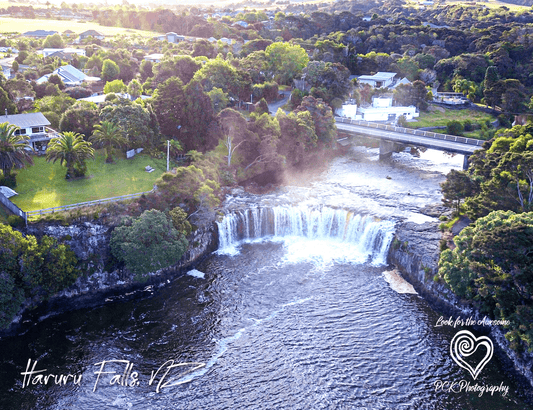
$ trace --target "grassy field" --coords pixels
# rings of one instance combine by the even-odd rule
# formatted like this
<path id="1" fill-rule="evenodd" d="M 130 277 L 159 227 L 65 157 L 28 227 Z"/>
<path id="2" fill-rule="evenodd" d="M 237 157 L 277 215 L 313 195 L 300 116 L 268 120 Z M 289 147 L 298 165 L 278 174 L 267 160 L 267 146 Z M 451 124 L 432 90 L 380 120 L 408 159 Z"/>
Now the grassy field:
<path id="1" fill-rule="evenodd" d="M 103 153 L 97 152 L 94 160 L 87 161 L 88 170 L 86 178 L 75 180 L 65 180 L 66 168 L 56 163 L 47 163 L 44 157 L 34 157 L 35 164 L 18 172 L 16 190 L 19 195 L 10 199 L 24 211 L 37 210 L 82 202 L 147 191 L 151 190 L 155 181 L 166 169 L 166 159 L 156 159 L 140 154 L 131 159 L 119 158 L 112 164 L 106 164 Z M 144 168 L 148 165 L 155 168 L 155 172 L 147 173 Z"/>
<path id="2" fill-rule="evenodd" d="M 0 17 L 0 33 L 7 33 L 32 31 L 41 29 L 46 30 L 54 30 L 62 33 L 67 30 L 71 30 L 78 34 L 91 29 L 96 30 L 107 36 L 113 36 L 118 34 L 133 35 L 139 35 L 143 37 L 151 37 L 162 34 L 154 32 L 116 27 L 101 26 L 97 23 L 89 22 L 79 22 L 67 20 L 28 19 L 5 17 Z"/>
<path id="3" fill-rule="evenodd" d="M 446 126 L 449 121 L 454 120 L 462 121 L 469 120 L 473 123 L 482 123 L 487 120 L 494 121 L 494 117 L 489 114 L 483 112 L 471 110 L 456 110 L 444 109 L 444 112 L 438 111 L 437 110 L 428 112 L 420 112 L 420 116 L 414 121 L 409 123 L 409 127 L 416 128 L 442 126 Z"/>

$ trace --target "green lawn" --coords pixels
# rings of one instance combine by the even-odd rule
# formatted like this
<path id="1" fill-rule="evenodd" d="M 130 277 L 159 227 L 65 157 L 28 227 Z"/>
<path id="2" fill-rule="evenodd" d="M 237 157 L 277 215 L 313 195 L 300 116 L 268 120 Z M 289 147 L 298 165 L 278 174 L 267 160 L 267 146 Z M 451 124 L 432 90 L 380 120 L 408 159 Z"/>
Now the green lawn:
<path id="1" fill-rule="evenodd" d="M 19 195 L 10 199 L 24 211 L 37 210 L 88 201 L 148 191 L 152 189 L 155 181 L 166 169 L 166 159 L 154 159 L 146 155 L 139 154 L 131 159 L 120 158 L 111 164 L 106 164 L 103 153 L 97 152 L 94 160 L 87 161 L 88 170 L 86 178 L 75 180 L 65 180 L 66 168 L 57 163 L 47 163 L 44 157 L 34 157 L 34 165 L 19 171 L 17 178 L 17 185 L 15 189 Z M 149 165 L 156 170 L 150 173 L 144 170 Z M 175 165 L 171 163 L 171 167 Z"/>
<path id="2" fill-rule="evenodd" d="M 409 127 L 414 128 L 442 126 L 446 126 L 449 121 L 456 120 L 462 122 L 468 119 L 473 123 L 482 123 L 487 120 L 494 121 L 494 117 L 489 114 L 480 111 L 470 110 L 453 110 L 445 109 L 444 112 L 437 111 L 425 112 L 420 112 L 420 116 L 414 121 L 409 123 Z"/>
<path id="3" fill-rule="evenodd" d="M 31 31 L 42 29 L 45 30 L 54 30 L 61 33 L 69 29 L 78 34 L 91 29 L 98 31 L 107 36 L 113 36 L 117 34 L 135 35 L 139 35 L 143 37 L 153 37 L 162 33 L 117 27 L 102 26 L 97 23 L 91 22 L 79 22 L 68 20 L 29 19 L 6 17 L 0 17 L 0 32 L 5 33 L 11 33 Z"/>

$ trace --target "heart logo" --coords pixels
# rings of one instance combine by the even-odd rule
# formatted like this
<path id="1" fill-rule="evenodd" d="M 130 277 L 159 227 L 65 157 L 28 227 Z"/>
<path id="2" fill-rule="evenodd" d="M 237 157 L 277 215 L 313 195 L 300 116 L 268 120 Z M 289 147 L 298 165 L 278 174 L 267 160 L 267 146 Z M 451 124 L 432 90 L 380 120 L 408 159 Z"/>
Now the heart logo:
<path id="1" fill-rule="evenodd" d="M 481 336 L 477 338 L 469 331 L 463 330 L 457 333 L 452 340 L 450 346 L 450 353 L 453 360 L 461 367 L 469 371 L 475 381 L 481 371 L 490 360 L 491 360 L 494 350 L 492 341 L 487 336 Z M 474 354 L 479 346 L 484 346 L 487 351 L 483 358 L 474 369 L 470 364 L 466 362 L 463 358 Z"/>

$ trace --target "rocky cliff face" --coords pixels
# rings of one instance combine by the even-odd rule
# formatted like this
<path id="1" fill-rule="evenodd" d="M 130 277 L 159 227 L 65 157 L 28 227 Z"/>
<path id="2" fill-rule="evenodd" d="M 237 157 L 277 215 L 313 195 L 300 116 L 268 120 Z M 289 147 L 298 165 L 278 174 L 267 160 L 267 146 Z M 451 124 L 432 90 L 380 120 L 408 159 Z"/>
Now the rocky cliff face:
<path id="1" fill-rule="evenodd" d="M 198 227 L 188 238 L 190 247 L 177 265 L 150 273 L 148 279 L 144 282 L 140 283 L 134 279 L 134 275 L 124 269 L 118 269 L 111 263 L 109 243 L 111 236 L 112 227 L 94 223 L 86 222 L 68 226 L 44 225 L 29 226 L 26 233 L 37 236 L 48 235 L 64 242 L 72 248 L 81 264 L 85 274 L 78 278 L 75 284 L 55 295 L 37 309 L 38 313 L 31 313 L 31 320 L 37 320 L 69 310 L 87 307 L 96 306 L 119 295 L 123 297 L 128 293 L 144 289 L 149 291 L 155 286 L 160 286 L 185 272 L 218 247 L 218 230 L 215 222 Z M 14 324 L 18 324 L 26 312 L 16 317 Z M 33 308 L 30 301 L 26 301 L 24 308 Z M 17 326 L 12 326 L 8 333 L 13 332 Z"/>
<path id="2" fill-rule="evenodd" d="M 455 295 L 442 281 L 435 281 L 434 278 L 438 271 L 439 249 L 439 244 L 441 237 L 437 222 L 420 224 L 406 222 L 399 226 L 396 232 L 395 237 L 389 251 L 388 262 L 395 265 L 402 274 L 413 286 L 420 295 L 436 310 L 446 316 L 467 318 L 471 317 L 477 321 L 482 320 L 484 316 L 479 313 L 470 305 L 460 300 Z M 479 331 L 486 332 L 494 343 L 500 358 L 507 366 L 523 377 L 526 392 L 533 387 L 533 354 L 525 352 L 520 354 L 509 348 L 509 344 L 504 335 L 504 331 L 500 326 L 487 326 L 473 327 Z"/>

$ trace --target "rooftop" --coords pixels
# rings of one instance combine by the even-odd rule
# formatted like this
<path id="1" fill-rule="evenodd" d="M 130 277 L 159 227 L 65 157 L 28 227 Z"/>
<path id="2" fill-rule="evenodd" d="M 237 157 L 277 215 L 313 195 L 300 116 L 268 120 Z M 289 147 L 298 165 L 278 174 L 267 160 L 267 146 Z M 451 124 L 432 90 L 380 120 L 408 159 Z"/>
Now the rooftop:
<path id="1" fill-rule="evenodd" d="M 39 112 L 36 113 L 17 114 L 9 115 L 4 115 L 0 116 L 0 123 L 7 122 L 21 128 L 29 128 L 37 126 L 47 126 L 52 125 L 43 114 Z"/>

